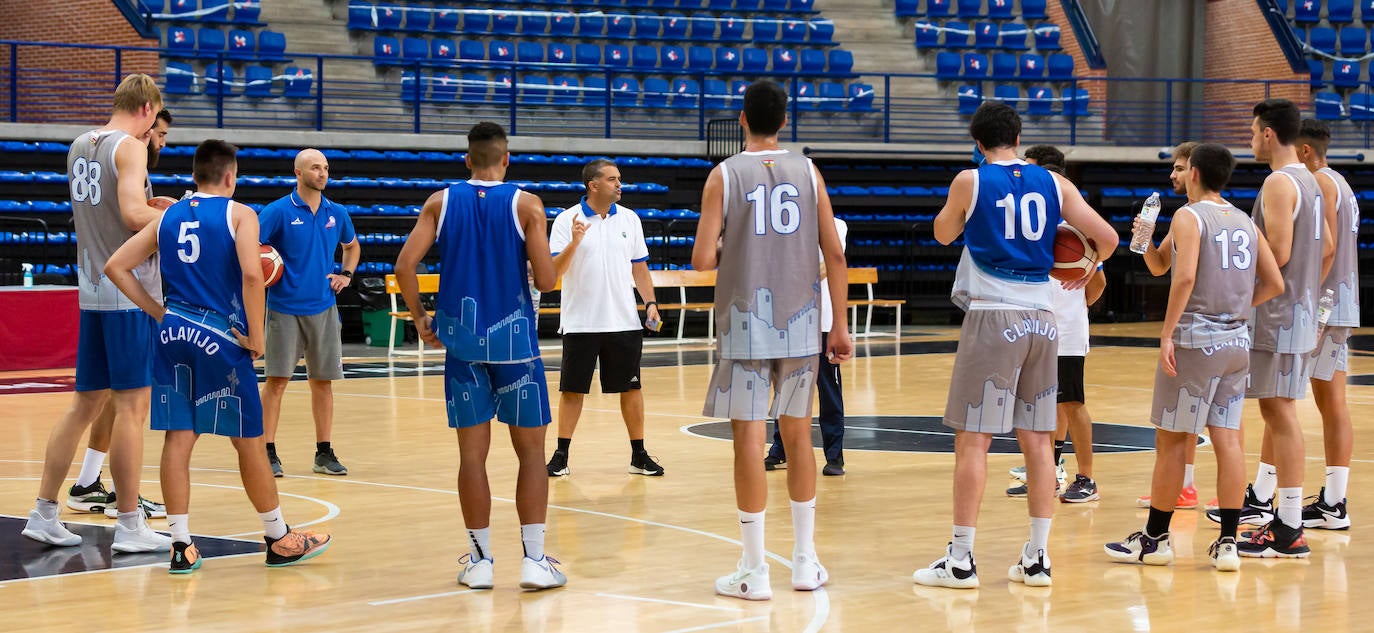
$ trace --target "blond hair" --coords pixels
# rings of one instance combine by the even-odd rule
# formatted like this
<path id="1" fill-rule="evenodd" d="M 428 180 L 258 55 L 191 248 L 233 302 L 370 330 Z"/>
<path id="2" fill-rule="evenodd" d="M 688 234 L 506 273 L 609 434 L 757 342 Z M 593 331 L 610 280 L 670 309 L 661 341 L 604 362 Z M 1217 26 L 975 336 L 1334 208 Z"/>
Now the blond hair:
<path id="1" fill-rule="evenodd" d="M 1198 142 L 1187 141 L 1180 144 L 1173 149 L 1172 154 L 1172 158 L 1175 160 L 1189 160 L 1194 149 L 1199 146 Z"/>
<path id="2" fill-rule="evenodd" d="M 162 103 L 162 97 L 156 82 L 149 76 L 145 74 L 132 74 L 125 77 L 115 91 L 113 108 L 116 112 L 137 113 L 144 105 L 151 104 L 153 111 L 161 110 Z"/>

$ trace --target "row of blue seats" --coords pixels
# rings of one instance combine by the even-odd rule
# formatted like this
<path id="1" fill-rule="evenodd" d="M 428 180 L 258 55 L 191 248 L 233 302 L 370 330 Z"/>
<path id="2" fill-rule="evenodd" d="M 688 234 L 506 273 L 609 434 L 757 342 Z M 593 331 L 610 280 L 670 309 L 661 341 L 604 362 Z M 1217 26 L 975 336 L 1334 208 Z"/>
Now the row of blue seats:
<path id="1" fill-rule="evenodd" d="M 266 26 L 260 21 L 261 5 L 259 0 L 170 0 L 139 0 L 140 9 L 159 21 L 212 23 L 226 24 L 230 23 L 248 26 Z"/>
<path id="2" fill-rule="evenodd" d="M 456 44 L 451 40 L 408 38 L 398 44 L 395 38 L 379 36 L 374 39 L 374 64 L 380 66 L 422 65 L 433 66 L 451 66 L 461 61 L 486 61 L 503 63 L 604 65 L 650 72 L 701 71 L 734 72 L 742 70 L 751 73 L 766 71 L 809 74 L 851 74 L 854 62 L 853 52 L 841 49 L 826 51 L 806 49 L 799 52 L 788 48 L 767 49 L 722 47 L 714 49 L 702 46 L 693 47 L 638 45 L 632 47 L 612 44 L 605 45 L 550 43 L 547 47 L 535 42 L 492 41 L 484 48 L 481 42 L 466 39 Z"/>
<path id="3" fill-rule="evenodd" d="M 715 17 L 674 12 L 664 13 L 607 14 L 600 11 L 582 13 L 533 11 L 525 10 L 507 13 L 476 9 L 414 8 L 405 12 L 407 17 L 403 27 L 398 18 L 389 20 L 383 11 L 355 0 L 349 7 L 348 29 L 356 31 L 400 32 L 448 35 L 462 33 L 472 35 L 517 36 L 536 38 L 628 39 L 674 41 L 753 41 L 761 43 L 791 42 L 825 46 L 834 44 L 834 23 L 821 18 L 776 18 Z"/>
<path id="4" fill-rule="evenodd" d="M 168 61 L 166 65 L 164 93 L 168 95 L 191 95 L 199 92 L 198 87 L 204 82 L 203 94 L 212 95 L 237 96 L 241 91 L 244 96 L 258 98 L 284 97 L 291 99 L 313 98 L 313 72 L 307 69 L 287 66 L 282 74 L 277 74 L 272 68 L 264 66 L 247 66 L 244 70 L 242 82 L 237 81 L 235 71 L 230 66 L 213 63 L 208 65 L 204 75 L 197 74 L 190 64 Z M 275 87 L 279 83 L 283 86 L 279 92 Z"/>
<path id="5" fill-rule="evenodd" d="M 606 80 L 601 77 L 588 77 L 580 83 L 575 77 L 559 76 L 551 80 L 543 76 L 522 75 L 518 85 L 513 87 L 509 74 L 501 74 L 494 78 L 479 74 L 466 74 L 459 78 L 446 74 L 422 75 L 417 86 L 415 74 L 408 71 L 403 74 L 400 97 L 405 102 L 446 103 L 509 103 L 514 88 L 516 102 L 522 105 L 539 105 L 605 107 L 607 98 Z M 610 105 L 615 108 L 694 109 L 703 107 L 714 112 L 738 108 L 736 100 L 742 96 L 749 83 L 738 79 L 731 85 L 720 79 L 706 79 L 703 102 L 702 86 L 696 80 L 679 78 L 670 82 L 661 78 L 645 78 L 642 90 L 636 78 L 616 77 L 611 82 Z M 808 82 L 797 82 L 794 97 L 802 111 L 871 111 L 874 95 L 872 86 L 861 84 L 822 83 L 818 86 Z"/>
<path id="6" fill-rule="evenodd" d="M 172 26 L 166 30 L 163 48 L 161 55 L 166 58 L 180 59 L 191 58 L 241 60 L 269 62 L 284 62 L 292 60 L 285 54 L 286 36 L 280 32 L 265 30 L 256 35 L 250 30 L 231 30 L 227 37 L 224 31 L 211 27 L 202 27 L 194 31 L 187 27 Z"/>
<path id="7" fill-rule="evenodd" d="M 360 177 L 336 177 L 330 179 L 329 188 L 374 189 L 408 189 L 437 190 L 460 180 L 443 181 L 429 178 L 408 179 L 387 177 L 374 178 Z M 11 184 L 46 184 L 67 183 L 66 173 L 58 172 L 27 172 L 7 170 L 0 172 L 0 185 Z M 579 182 L 543 181 L 524 181 L 510 180 L 512 184 L 530 192 L 585 192 L 585 186 Z M 238 187 L 261 188 L 292 188 L 297 184 L 294 176 L 268 176 L 240 175 L 237 180 Z M 155 187 L 190 187 L 194 184 L 190 174 L 150 174 L 149 181 Z M 663 194 L 668 192 L 668 187 L 658 183 L 645 182 L 622 184 L 623 193 Z M 52 203 L 52 207 L 41 201 L 34 201 L 35 205 L 42 204 L 45 211 L 58 212 L 71 210 L 67 202 Z"/>
<path id="8" fill-rule="evenodd" d="M 51 244 L 63 245 L 76 242 L 76 234 L 72 232 L 60 231 L 49 233 L 38 231 L 26 231 L 22 232 L 0 231 L 0 245 L 18 245 Z"/>
<path id="9" fill-rule="evenodd" d="M 941 52 L 936 55 L 936 77 L 941 80 L 974 80 L 989 79 L 1005 81 L 1017 80 L 1031 80 L 1068 81 L 1074 76 L 1074 59 L 1066 54 L 1051 54 L 1047 58 L 1036 54 L 1023 54 L 1019 56 L 1009 53 L 996 53 L 991 56 L 975 53 L 965 53 Z"/>
<path id="10" fill-rule="evenodd" d="M 1355 0 L 1295 0 L 1293 21 L 1300 24 L 1312 24 L 1319 23 L 1322 19 L 1323 8 L 1325 10 L 1327 22 L 1334 24 L 1346 24 L 1354 21 Z M 1374 22 L 1374 0 L 1360 0 L 1360 20 L 1364 22 Z M 1287 0 L 1279 0 L 1279 4 L 1286 9 Z"/>
<path id="11" fill-rule="evenodd" d="M 925 0 L 923 8 L 921 0 L 895 0 L 895 12 L 898 17 L 914 17 L 927 16 L 937 18 L 950 17 L 952 10 L 956 16 L 962 19 L 968 19 L 984 17 L 996 20 L 1022 19 L 1027 20 L 1047 20 L 1047 0 L 1019 0 L 1019 9 L 1013 5 L 1013 0 L 986 0 L 986 12 L 983 11 L 984 0 Z"/>
<path id="12" fill-rule="evenodd" d="M 1315 118 L 1322 120 L 1330 120 L 1335 121 L 1347 119 L 1358 122 L 1374 121 L 1374 95 L 1367 93 L 1350 93 L 1348 105 L 1339 93 L 1331 92 L 1318 92 L 1314 94 L 1314 102 Z"/>
<path id="13" fill-rule="evenodd" d="M 391 2 L 374 2 L 366 0 L 350 0 L 348 8 L 349 27 L 390 31 L 417 31 L 452 28 L 460 18 L 453 15 L 538 15 L 549 16 L 555 13 L 566 13 L 570 6 L 588 7 L 591 13 L 604 14 L 604 9 L 615 8 L 674 10 L 690 12 L 704 11 L 724 15 L 739 13 L 748 16 L 755 14 L 799 15 L 803 16 L 816 13 L 813 0 L 524 0 L 489 0 L 463 3 L 460 8 L 450 1 L 424 2 L 415 1 L 406 6 Z"/>
<path id="14" fill-rule="evenodd" d="M 1059 27 L 1051 24 L 1041 25 L 1032 29 L 1024 24 L 1011 24 L 1000 27 L 991 22 L 982 22 L 971 25 L 961 22 L 952 21 L 941 24 L 931 21 L 918 21 L 915 26 L 915 46 L 918 50 L 933 49 L 973 49 L 1020 51 L 1031 50 L 1027 42 L 1028 36 L 1034 33 L 1035 51 L 1055 51 L 1062 50 Z"/>
<path id="15" fill-rule="evenodd" d="M 1346 26 L 1338 30 L 1325 27 L 1313 27 L 1307 34 L 1307 42 L 1311 49 L 1320 53 L 1333 57 L 1337 55 L 1350 58 L 1357 58 L 1365 56 L 1371 50 L 1371 39 L 1374 35 L 1374 31 L 1362 26 Z M 1303 34 L 1298 33 L 1300 42 Z"/>
<path id="16" fill-rule="evenodd" d="M 962 115 L 972 115 L 985 100 L 1001 101 L 1030 116 L 1051 116 L 1058 114 L 1068 117 L 1089 116 L 1090 95 L 1087 89 L 1064 88 L 1063 97 L 1056 97 L 1050 89 L 1042 87 L 1029 87 L 1024 98 L 1019 87 L 1012 85 L 996 85 L 992 97 L 986 97 L 980 85 L 965 85 L 958 88 L 958 112 Z"/>
<path id="17" fill-rule="evenodd" d="M 1102 199 L 1119 199 L 1144 200 L 1154 193 L 1159 193 L 1162 197 L 1183 198 L 1182 194 L 1175 194 L 1172 189 L 1166 190 L 1145 187 L 1135 188 L 1113 187 L 1105 187 L 1101 189 Z M 1227 189 L 1222 192 L 1223 197 L 1233 202 L 1242 201 L 1252 202 L 1257 198 L 1259 190 L 1250 188 L 1238 188 L 1234 189 Z M 1129 223 L 1131 220 L 1131 216 L 1113 216 L 1110 221 Z"/>

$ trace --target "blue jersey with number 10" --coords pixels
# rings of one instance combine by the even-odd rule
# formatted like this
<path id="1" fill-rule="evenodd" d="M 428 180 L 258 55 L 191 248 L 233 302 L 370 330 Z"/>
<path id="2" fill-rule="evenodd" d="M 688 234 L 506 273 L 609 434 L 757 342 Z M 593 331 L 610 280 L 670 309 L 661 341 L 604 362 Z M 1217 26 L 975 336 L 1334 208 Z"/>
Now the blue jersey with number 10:
<path id="1" fill-rule="evenodd" d="M 1018 282 L 1046 282 L 1054 263 L 1053 250 L 1054 237 L 1060 221 L 1061 199 L 1059 185 L 1053 174 L 1044 168 L 1020 161 L 1002 161 L 977 168 L 973 206 L 965 226 L 965 242 L 973 260 L 981 270 L 995 277 Z"/>
<path id="2" fill-rule="evenodd" d="M 178 303 L 212 312 L 237 325 L 245 321 L 242 294 L 242 270 L 239 264 L 230 214 L 232 201 L 224 197 L 197 194 L 170 206 L 159 221 L 158 236 L 160 263 L 168 304 L 174 307 Z"/>

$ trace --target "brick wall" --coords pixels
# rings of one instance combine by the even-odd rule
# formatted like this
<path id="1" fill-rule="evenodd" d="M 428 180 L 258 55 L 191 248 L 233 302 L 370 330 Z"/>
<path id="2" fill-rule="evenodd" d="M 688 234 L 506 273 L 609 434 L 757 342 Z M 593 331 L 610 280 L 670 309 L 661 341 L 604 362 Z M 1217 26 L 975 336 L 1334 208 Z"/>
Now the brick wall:
<path id="1" fill-rule="evenodd" d="M 22 122 L 66 122 L 77 123 L 102 122 L 108 117 L 113 90 L 123 75 L 138 72 L 159 76 L 159 64 L 156 52 L 123 52 L 117 61 L 115 51 L 31 46 L 18 46 L 16 59 L 18 68 L 17 119 Z M 60 3 L 7 2 L 0 28 L 0 40 L 153 47 L 158 46 L 158 41 L 142 39 L 110 0 L 64 0 Z M 0 120 L 11 121 L 11 47 L 0 44 Z"/>
<path id="2" fill-rule="evenodd" d="M 1204 116 L 1204 128 L 1209 140 L 1228 142 L 1249 139 L 1250 114 L 1254 104 L 1267 98 L 1288 98 L 1304 109 L 1309 107 L 1310 95 L 1307 72 L 1293 72 L 1255 0 L 1209 0 L 1206 9 L 1207 32 L 1204 66 L 1204 78 L 1215 79 L 1301 80 L 1301 84 L 1266 85 L 1251 83 L 1209 83 L 1204 90 L 1204 98 L 1210 104 Z"/>
<path id="3" fill-rule="evenodd" d="M 1089 80 L 1084 82 L 1081 78 L 1105 78 L 1109 75 L 1105 69 L 1090 69 L 1073 29 L 1060 3 L 1051 1 L 1047 5 L 1047 14 L 1051 21 L 1060 28 L 1061 36 L 1060 42 L 1064 53 L 1070 54 L 1074 60 L 1075 76 L 1080 78 L 1078 87 L 1089 90 L 1090 99 L 1093 104 L 1105 104 L 1107 95 L 1106 82 Z"/>

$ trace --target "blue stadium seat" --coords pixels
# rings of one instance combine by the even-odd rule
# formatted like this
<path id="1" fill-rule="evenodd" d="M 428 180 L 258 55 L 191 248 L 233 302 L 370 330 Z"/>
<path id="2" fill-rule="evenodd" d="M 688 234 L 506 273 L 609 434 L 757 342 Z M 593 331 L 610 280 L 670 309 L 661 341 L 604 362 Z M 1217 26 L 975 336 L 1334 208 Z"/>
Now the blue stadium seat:
<path id="1" fill-rule="evenodd" d="M 730 95 L 728 86 L 724 80 L 707 78 L 704 83 L 705 95 L 705 106 L 707 110 L 718 111 L 730 108 Z"/>
<path id="2" fill-rule="evenodd" d="M 486 57 L 485 48 L 482 42 L 475 40 L 461 40 L 458 46 L 458 59 L 465 61 L 483 61 Z"/>
<path id="3" fill-rule="evenodd" d="M 687 49 L 687 68 L 690 70 L 710 70 L 714 62 L 714 54 L 711 48 L 700 46 L 692 46 Z"/>
<path id="4" fill-rule="evenodd" d="M 538 105 L 548 105 L 551 94 L 549 79 L 541 76 L 528 75 L 521 77 L 518 95 L 519 102 L 523 104 Z"/>
<path id="5" fill-rule="evenodd" d="M 1355 61 L 1337 60 L 1333 62 L 1333 86 L 1340 88 L 1351 88 L 1358 87 L 1360 80 L 1360 64 Z"/>
<path id="6" fill-rule="evenodd" d="M 818 103 L 816 100 L 816 89 L 814 85 L 808 82 L 796 82 L 794 92 L 791 96 L 793 102 L 797 104 L 798 109 L 803 110 L 816 110 Z"/>
<path id="7" fill-rule="evenodd" d="M 1021 109 L 1020 105 L 1021 95 L 1020 88 L 1014 85 L 1004 84 L 996 86 L 994 90 L 994 99 L 1002 102 L 1018 110 Z"/>
<path id="8" fill-rule="evenodd" d="M 427 61 L 429 56 L 429 46 L 427 40 L 417 37 L 410 37 L 402 40 L 402 61 L 409 63 Z"/>
<path id="9" fill-rule="evenodd" d="M 1315 24 L 1321 21 L 1321 11 L 1323 3 L 1319 0 L 1296 0 L 1294 8 L 1294 22 L 1301 24 Z"/>
<path id="10" fill-rule="evenodd" d="M 813 20 L 807 23 L 808 38 L 808 42 L 819 45 L 827 45 L 835 43 L 834 40 L 835 27 L 833 22 L 829 20 Z"/>
<path id="11" fill-rule="evenodd" d="M 936 67 L 935 72 L 937 79 L 947 81 L 959 78 L 962 61 L 961 56 L 957 53 L 945 51 L 941 51 L 936 54 Z"/>
<path id="12" fill-rule="evenodd" d="M 744 33 L 746 21 L 733 17 L 729 17 L 718 24 L 719 30 L 719 39 L 722 41 L 731 41 L 742 42 L 745 40 Z"/>
<path id="13" fill-rule="evenodd" d="M 791 19 L 782 21 L 781 34 L 780 40 L 785 43 L 795 44 L 805 42 L 807 38 L 809 28 L 807 22 L 797 19 Z"/>
<path id="14" fill-rule="evenodd" d="M 1326 27 L 1314 27 L 1310 29 L 1309 38 L 1309 43 L 1312 48 L 1319 52 L 1334 56 L 1336 52 L 1337 35 L 1334 29 Z"/>
<path id="15" fill-rule="evenodd" d="M 205 95 L 212 95 L 222 94 L 226 96 L 232 96 L 236 94 L 234 70 L 226 64 L 213 63 L 206 66 L 205 87 Z"/>
<path id="16" fill-rule="evenodd" d="M 529 37 L 540 37 L 544 35 L 548 29 L 549 19 L 547 15 L 543 14 L 528 14 L 521 16 L 520 21 L 519 33 L 524 36 Z"/>
<path id="17" fill-rule="evenodd" d="M 981 17 L 982 13 L 982 0 L 957 0 L 956 5 L 956 16 L 962 19 L 969 19 Z"/>
<path id="18" fill-rule="evenodd" d="M 763 0 L 762 3 L 761 10 L 768 13 L 783 13 L 788 11 L 788 0 Z"/>
<path id="19" fill-rule="evenodd" d="M 267 66 L 246 66 L 244 73 L 245 89 L 244 96 L 255 98 L 267 98 L 272 97 L 273 77 L 273 70 Z"/>
<path id="20" fill-rule="evenodd" d="M 1374 0 L 1360 0 L 1359 4 L 1360 10 L 1360 20 L 1366 24 L 1374 23 Z"/>
<path id="21" fill-rule="evenodd" d="M 633 30 L 634 22 L 632 16 L 625 14 L 613 14 L 607 16 L 607 20 L 606 37 L 612 39 L 631 39 Z"/>
<path id="22" fill-rule="evenodd" d="M 924 21 L 917 21 L 914 26 L 915 32 L 915 46 L 918 50 L 935 48 L 939 47 L 940 35 L 939 27 L 932 22 Z"/>
<path id="23" fill-rule="evenodd" d="M 164 73 L 166 83 L 163 90 L 168 94 L 181 95 L 192 94 L 197 77 L 191 65 L 186 63 L 167 61 Z M 6 153 L 11 152 L 7 148 Z"/>
<path id="24" fill-rule="evenodd" d="M 974 27 L 975 40 L 974 45 L 974 49 L 995 49 L 1000 47 L 999 40 L 1000 30 L 996 23 L 986 22 L 979 22 Z"/>
<path id="25" fill-rule="evenodd" d="M 1349 112 L 1351 121 L 1374 121 L 1374 103 L 1371 103 L 1371 99 L 1374 95 L 1367 93 L 1355 92 L 1350 95 Z M 1362 14 L 1374 16 L 1374 12 Z"/>
<path id="26" fill-rule="evenodd" d="M 576 105 L 579 99 L 578 82 L 575 77 L 561 76 L 553 77 L 552 83 L 553 87 L 552 100 L 553 105 L 563 105 L 565 106 Z"/>
<path id="27" fill-rule="evenodd" d="M 1361 57 L 1368 51 L 1369 31 L 1365 27 L 1345 26 L 1339 30 L 1340 55 L 1347 57 Z"/>
<path id="28" fill-rule="evenodd" d="M 432 23 L 433 15 L 431 11 L 408 7 L 403 9 L 404 21 L 402 29 L 403 31 L 415 33 L 425 33 L 429 31 Z"/>
<path id="29" fill-rule="evenodd" d="M 462 14 L 448 7 L 437 7 L 437 11 L 433 15 L 433 20 L 431 28 L 433 32 L 448 34 L 456 34 L 459 30 L 459 24 Z"/>
<path id="30" fill-rule="evenodd" d="M 945 30 L 943 40 L 944 48 L 955 49 L 969 48 L 972 34 L 972 30 L 967 24 L 956 21 L 947 21 L 944 26 Z"/>
<path id="31" fill-rule="evenodd" d="M 376 28 L 372 18 L 373 12 L 373 4 L 359 0 L 350 0 L 348 7 L 348 14 L 347 28 L 351 30 L 371 30 Z"/>
<path id="32" fill-rule="evenodd" d="M 736 71 L 740 69 L 742 61 L 742 57 L 738 49 L 730 47 L 722 47 L 715 49 L 715 69 L 718 71 Z"/>
<path id="33" fill-rule="evenodd" d="M 1046 0 L 1021 0 L 1021 19 L 1026 20 L 1043 20 L 1047 19 L 1047 4 Z"/>
<path id="34" fill-rule="evenodd" d="M 982 103 L 982 92 L 980 87 L 976 85 L 963 85 L 958 90 L 958 113 L 961 115 L 972 115 Z"/>
<path id="35" fill-rule="evenodd" d="M 246 26 L 264 26 L 265 24 L 259 20 L 261 9 L 261 4 L 259 0 L 242 0 L 235 4 L 232 21 L 235 24 Z"/>
<path id="36" fill-rule="evenodd" d="M 593 39 L 602 37 L 605 30 L 605 17 L 602 15 L 594 15 L 585 13 L 579 15 L 577 19 L 578 25 L 578 36 L 585 39 Z"/>
<path id="37" fill-rule="evenodd" d="M 662 20 L 658 15 L 649 13 L 647 14 L 639 14 L 634 17 L 634 38 L 642 40 L 658 40 L 662 27 Z"/>
<path id="38" fill-rule="evenodd" d="M 768 60 L 768 53 L 765 49 L 757 48 L 746 48 L 742 50 L 743 64 L 743 72 L 750 73 L 763 72 L 767 70 Z"/>
<path id="39" fill-rule="evenodd" d="M 613 106 L 620 107 L 634 107 L 639 100 L 640 92 L 638 83 L 635 79 L 621 76 L 614 79 L 612 83 L 612 100 Z"/>
<path id="40" fill-rule="evenodd" d="M 967 53 L 963 55 L 961 78 L 969 80 L 982 80 L 988 78 L 990 69 L 987 55 L 976 53 Z"/>
<path id="41" fill-rule="evenodd" d="M 545 59 L 544 56 L 544 46 L 537 42 L 527 41 L 522 41 L 517 44 L 517 60 L 522 63 L 543 63 Z"/>
<path id="42" fill-rule="evenodd" d="M 196 53 L 198 57 L 209 59 L 217 59 L 226 49 L 226 41 L 224 32 L 216 28 L 199 28 L 196 35 Z"/>
<path id="43" fill-rule="evenodd" d="M 991 55 L 991 69 L 990 76 L 993 80 L 1000 81 L 1008 81 L 1016 79 L 1016 73 L 1019 60 L 1015 54 L 1007 53 L 995 53 Z"/>
<path id="44" fill-rule="evenodd" d="M 734 0 L 708 0 L 707 8 L 713 11 L 731 11 L 734 7 Z"/>
<path id="45" fill-rule="evenodd" d="M 430 56 L 431 60 L 438 63 L 449 64 L 457 63 L 457 45 L 452 39 L 436 39 L 430 40 Z"/>
<path id="46" fill-rule="evenodd" d="M 1315 118 L 1319 120 L 1341 120 L 1345 118 L 1344 110 L 1341 97 L 1338 93 L 1332 92 L 1317 92 L 1314 96 Z"/>
<path id="47" fill-rule="evenodd" d="M 497 74 L 494 81 L 493 92 L 493 97 L 496 102 L 501 103 L 509 103 L 512 97 L 515 93 L 512 78 L 508 73 L 503 72 Z"/>
<path id="48" fill-rule="evenodd" d="M 581 64 L 600 65 L 602 58 L 602 49 L 599 45 L 588 43 L 580 43 L 575 45 L 575 63 Z"/>
<path id="49" fill-rule="evenodd" d="M 1089 107 L 1090 103 L 1090 96 L 1088 90 L 1084 88 L 1078 88 L 1070 94 L 1070 90 L 1065 89 L 1065 99 L 1064 112 L 1065 116 L 1077 117 L 1090 115 Z"/>
<path id="50" fill-rule="evenodd" d="M 430 100 L 441 103 L 452 103 L 457 101 L 461 83 L 453 75 L 446 73 L 437 73 L 430 78 Z"/>
<path id="51" fill-rule="evenodd" d="M 1020 56 L 1018 76 L 1022 79 L 1035 79 L 1044 78 L 1046 74 L 1046 64 L 1044 58 L 1036 54 L 1024 54 Z"/>
<path id="52" fill-rule="evenodd" d="M 692 79 L 680 78 L 673 81 L 672 88 L 673 99 L 672 100 L 672 107 L 679 109 L 698 109 L 701 91 L 697 81 Z"/>
<path id="53" fill-rule="evenodd" d="M 288 98 L 299 99 L 312 97 L 313 87 L 313 72 L 308 69 L 296 67 L 288 67 L 284 69 L 285 81 L 283 96 Z"/>
<path id="54" fill-rule="evenodd" d="M 229 31 L 227 59 L 236 60 L 250 59 L 256 55 L 255 37 L 253 32 L 245 30 L 236 30 Z"/>
<path id="55" fill-rule="evenodd" d="M 164 57 L 172 58 L 195 58 L 195 34 L 191 29 L 178 26 L 168 27 L 165 33 L 166 37 Z"/>
<path id="56" fill-rule="evenodd" d="M 572 46 L 568 44 L 557 42 L 549 42 L 547 50 L 547 60 L 551 63 L 574 63 L 574 54 Z"/>
<path id="57" fill-rule="evenodd" d="M 1013 0 L 988 0 L 987 18 L 995 20 L 1009 20 L 1013 18 Z"/>
<path id="58" fill-rule="evenodd" d="M 265 62 L 286 62 L 292 59 L 285 54 L 286 44 L 286 39 L 284 34 L 276 31 L 265 30 L 258 32 L 258 60 Z"/>
<path id="59" fill-rule="evenodd" d="M 1071 55 L 1061 53 L 1049 55 L 1046 63 L 1048 74 L 1048 78 L 1052 81 L 1066 81 L 1072 78 L 1074 73 L 1074 61 Z"/>
<path id="60" fill-rule="evenodd" d="M 488 60 L 498 62 L 507 62 L 515 60 L 516 48 L 514 44 L 508 41 L 494 40 L 488 44 Z"/>
<path id="61" fill-rule="evenodd" d="M 928 16 L 933 18 L 946 17 L 950 16 L 953 8 L 953 4 L 952 0 L 927 0 L 926 4 L 927 8 L 926 12 Z"/>
<path id="62" fill-rule="evenodd" d="M 606 82 L 605 78 L 600 76 L 588 76 L 583 81 L 583 89 L 582 104 L 591 107 L 605 107 L 607 104 L 606 100 L 608 96 Z"/>
<path id="63" fill-rule="evenodd" d="M 573 13 L 560 12 L 553 15 L 550 22 L 549 35 L 553 37 L 572 37 L 576 30 L 578 23 L 577 18 Z"/>
<path id="64" fill-rule="evenodd" d="M 1045 87 L 1039 86 L 1032 86 L 1027 88 L 1027 104 L 1026 113 L 1031 116 L 1050 116 L 1052 113 L 1053 99 L 1053 94 L 1051 90 Z"/>
<path id="65" fill-rule="evenodd" d="M 797 53 L 791 49 L 781 48 L 774 48 L 772 51 L 772 65 L 771 70 L 774 72 L 785 72 L 792 73 L 797 71 L 799 61 Z"/>
<path id="66" fill-rule="evenodd" d="M 789 0 L 788 7 L 789 12 L 794 13 L 815 13 L 817 12 L 814 7 L 814 0 Z"/>
<path id="67" fill-rule="evenodd" d="M 1310 87 L 1314 89 L 1322 87 L 1324 84 L 1323 76 L 1325 71 L 1325 65 L 1320 59 L 1308 58 L 1307 61 L 1310 77 Z"/>
<path id="68" fill-rule="evenodd" d="M 917 17 L 920 13 L 920 0 L 895 0 L 895 6 L 894 8 L 896 17 L 900 18 L 905 17 Z"/>
<path id="69" fill-rule="evenodd" d="M 464 33 L 476 35 L 482 35 L 491 33 L 492 29 L 492 16 L 489 14 L 466 13 L 463 17 L 463 25 L 462 29 Z"/>
<path id="70" fill-rule="evenodd" d="M 682 47 L 669 45 L 659 48 L 659 67 L 665 71 L 680 71 L 686 67 L 687 59 L 687 53 Z"/>
<path id="71" fill-rule="evenodd" d="M 825 72 L 826 68 L 826 55 L 824 51 L 813 49 L 804 49 L 800 51 L 800 72 L 803 74 L 817 74 Z"/>
<path id="72" fill-rule="evenodd" d="M 636 69 L 645 70 L 649 70 L 653 69 L 657 66 L 659 54 L 658 48 L 654 46 L 640 45 L 636 45 L 632 47 L 631 60 L 631 66 Z"/>
<path id="73" fill-rule="evenodd" d="M 422 78 L 418 78 L 416 72 L 411 70 L 403 70 L 400 86 L 400 98 L 403 103 L 423 103 L 425 96 L 426 81 Z"/>
<path id="74" fill-rule="evenodd" d="M 661 37 L 665 40 L 683 40 L 688 38 L 688 29 L 691 22 L 684 14 L 673 12 L 664 15 L 662 21 L 662 30 Z"/>
<path id="75" fill-rule="evenodd" d="M 717 24 L 714 20 L 706 19 L 693 19 L 689 21 L 689 38 L 695 41 L 714 42 L 717 28 Z"/>
<path id="76" fill-rule="evenodd" d="M 734 80 L 731 84 L 732 101 L 742 99 L 745 92 L 746 92 L 749 82 L 744 80 Z"/>
<path id="77" fill-rule="evenodd" d="M 460 95 L 461 102 L 480 103 L 487 101 L 488 85 L 489 78 L 484 75 L 473 73 L 462 74 L 462 85 Z"/>
<path id="78" fill-rule="evenodd" d="M 843 84 L 830 82 L 819 83 L 817 96 L 818 100 L 817 109 L 827 111 L 839 111 L 844 109 L 848 99 L 845 92 L 846 88 Z"/>
<path id="79" fill-rule="evenodd" d="M 1015 23 L 1002 26 L 1000 34 L 1000 44 L 1002 49 L 1010 51 L 1024 51 L 1029 50 L 1029 46 L 1027 42 L 1029 35 L 1029 30 L 1024 24 Z"/>
<path id="80" fill-rule="evenodd" d="M 758 18 L 753 21 L 752 26 L 752 41 L 757 44 L 762 45 L 774 44 L 780 41 L 780 34 L 781 23 L 776 20 L 764 18 Z"/>
<path id="81" fill-rule="evenodd" d="M 511 14 L 501 13 L 497 13 L 492 16 L 491 34 L 500 35 L 515 35 L 519 29 L 519 16 Z"/>
<path id="82" fill-rule="evenodd" d="M 201 10 L 205 12 L 199 17 L 199 21 L 203 23 L 224 24 L 229 22 L 228 18 L 230 5 L 230 0 L 202 0 L 201 6 Z"/>
<path id="83" fill-rule="evenodd" d="M 373 63 L 378 66 L 382 66 L 395 65 L 399 64 L 401 51 L 399 42 L 395 37 L 378 35 L 374 37 L 374 48 Z"/>
<path id="84" fill-rule="evenodd" d="M 1035 45 L 1036 50 L 1041 51 L 1054 51 L 1063 50 L 1060 41 L 1060 31 L 1059 27 L 1051 25 L 1042 25 L 1034 29 Z"/>
<path id="85" fill-rule="evenodd" d="M 630 51 L 628 47 L 621 45 L 615 45 L 609 44 L 604 47 L 604 64 L 616 67 L 629 67 L 631 60 Z"/>

